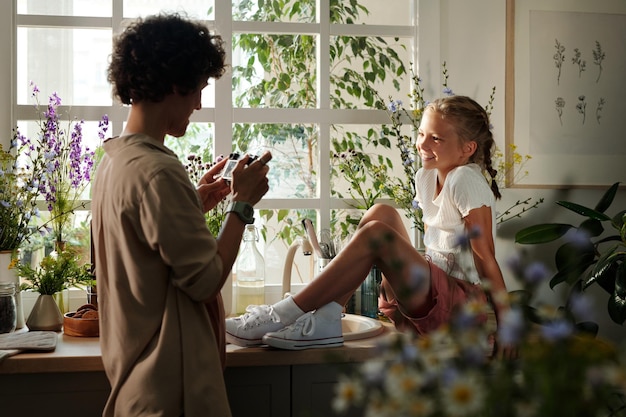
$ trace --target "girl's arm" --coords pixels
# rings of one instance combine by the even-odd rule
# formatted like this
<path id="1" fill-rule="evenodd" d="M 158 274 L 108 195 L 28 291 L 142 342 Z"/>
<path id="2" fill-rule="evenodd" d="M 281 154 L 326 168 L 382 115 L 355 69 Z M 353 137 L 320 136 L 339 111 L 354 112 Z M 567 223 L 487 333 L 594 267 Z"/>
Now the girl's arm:
<path id="1" fill-rule="evenodd" d="M 495 245 L 493 240 L 492 225 L 492 217 L 491 208 L 487 206 L 483 206 L 479 208 L 471 210 L 465 219 L 466 230 L 479 230 L 480 234 L 471 240 L 470 242 L 477 271 L 482 280 L 486 280 L 493 304 L 497 322 L 499 325 L 504 314 L 510 307 L 508 300 L 506 287 L 501 270 L 495 256 Z M 506 357 L 514 357 L 517 351 L 512 347 L 501 347 L 501 353 Z"/>

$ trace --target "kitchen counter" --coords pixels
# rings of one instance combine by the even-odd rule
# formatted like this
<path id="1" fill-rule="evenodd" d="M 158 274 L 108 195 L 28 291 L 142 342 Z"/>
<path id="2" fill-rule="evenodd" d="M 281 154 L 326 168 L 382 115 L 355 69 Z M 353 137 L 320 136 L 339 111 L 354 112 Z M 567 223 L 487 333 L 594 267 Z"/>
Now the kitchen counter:
<path id="1" fill-rule="evenodd" d="M 227 367 L 236 367 L 298 365 L 344 362 L 343 363 L 361 362 L 376 355 L 376 344 L 395 331 L 392 324 L 384 323 L 384 330 L 380 335 L 370 338 L 345 342 L 343 347 L 335 348 L 313 349 L 298 351 L 288 351 L 270 348 L 266 346 L 262 347 L 243 348 L 233 345 L 227 344 Z M 74 337 L 59 333 L 56 349 L 51 352 L 23 352 L 5 359 L 0 365 L 0 374 L 58 373 L 69 372 L 96 372 L 103 371 L 99 342 L 99 338 L 92 338 Z"/>
<path id="2" fill-rule="evenodd" d="M 305 415 L 322 415 L 332 417 L 340 417 L 331 408 L 335 386 L 342 372 L 355 367 L 361 362 L 378 355 L 377 344 L 395 332 L 393 325 L 383 322 L 383 330 L 379 335 L 365 339 L 344 342 L 343 347 L 292 351 L 280 350 L 266 347 L 243 348 L 227 344 L 227 366 L 224 376 L 233 417 L 241 417 L 253 415 L 257 417 L 299 417 Z M 4 359 L 0 364 L 0 401 L 3 405 L 3 415 L 20 416 L 43 415 L 62 415 L 66 417 L 81 417 L 100 416 L 110 392 L 110 386 L 103 369 L 99 338 L 74 337 L 59 333 L 56 349 L 51 352 L 22 352 Z M 355 410 L 341 417 L 360 417 L 360 410 Z M 242 401 L 239 394 L 246 391 L 246 401 Z"/>

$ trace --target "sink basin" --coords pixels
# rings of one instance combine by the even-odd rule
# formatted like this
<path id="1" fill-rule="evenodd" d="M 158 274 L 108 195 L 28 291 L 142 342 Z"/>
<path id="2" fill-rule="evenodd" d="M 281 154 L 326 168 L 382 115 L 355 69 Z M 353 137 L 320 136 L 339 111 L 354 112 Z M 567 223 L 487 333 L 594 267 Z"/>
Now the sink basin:
<path id="1" fill-rule="evenodd" d="M 382 323 L 379 321 L 368 317 L 351 314 L 345 314 L 342 318 L 342 328 L 344 340 L 345 341 L 364 339 L 376 336 L 384 330 Z"/>

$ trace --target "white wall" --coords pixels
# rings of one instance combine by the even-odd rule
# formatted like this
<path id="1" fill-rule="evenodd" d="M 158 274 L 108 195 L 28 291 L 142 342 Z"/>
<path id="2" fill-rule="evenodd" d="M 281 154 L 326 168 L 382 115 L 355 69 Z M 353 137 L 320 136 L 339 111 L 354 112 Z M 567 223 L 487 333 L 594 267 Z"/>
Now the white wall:
<path id="1" fill-rule="evenodd" d="M 504 150 L 504 123 L 506 0 L 421 0 L 419 7 L 419 52 L 420 74 L 431 90 L 426 92 L 429 97 L 440 95 L 441 62 L 446 61 L 450 77 L 448 83 L 455 93 L 471 96 L 486 105 L 492 86 L 496 87 L 496 99 L 492 119 L 497 145 Z M 503 199 L 498 202 L 498 209 L 503 210 L 520 199 L 531 197 L 546 199 L 541 207 L 521 218 L 504 223 L 497 233 L 497 255 L 509 288 L 513 289 L 518 287 L 506 268 L 506 261 L 521 245 L 514 244 L 514 236 L 517 231 L 529 225 L 546 222 L 562 222 L 578 225 L 583 219 L 554 203 L 559 200 L 572 201 L 593 208 L 605 191 L 598 189 L 573 189 L 567 190 L 545 189 L 503 189 Z M 606 313 L 607 293 L 596 287 L 589 290 L 594 296 L 596 308 L 599 313 L 595 320 L 600 323 L 600 336 L 616 340 L 626 340 L 626 330 L 612 322 Z M 554 264 L 554 246 L 534 245 L 522 247 L 529 250 L 535 258 L 543 261 L 552 268 Z M 556 292 L 547 287 L 541 292 L 541 300 L 561 306 L 561 292 L 567 288 L 563 284 L 555 288 Z M 626 207 L 626 191 L 621 189 L 607 214 L 612 216 Z M 592 170 L 593 166 L 582 168 Z"/>
<path id="2" fill-rule="evenodd" d="M 0 143 L 4 146 L 8 146 L 10 140 L 12 120 L 12 94 L 13 88 L 11 85 L 11 74 L 14 63 L 12 57 L 13 56 L 11 48 L 13 36 L 13 27 L 12 20 L 14 19 L 13 6 L 14 0 L 9 1 L 3 1 L 0 5 L 0 56 L 4 58 L 0 60 L 0 98 L 2 98 L 2 104 L 0 104 Z"/>

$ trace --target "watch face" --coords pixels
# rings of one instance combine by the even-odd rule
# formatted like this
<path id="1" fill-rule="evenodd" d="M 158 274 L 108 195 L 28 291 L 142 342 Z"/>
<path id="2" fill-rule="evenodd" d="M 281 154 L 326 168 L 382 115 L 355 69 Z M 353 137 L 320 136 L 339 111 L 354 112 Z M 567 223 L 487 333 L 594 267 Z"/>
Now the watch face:
<path id="1" fill-rule="evenodd" d="M 246 204 L 244 207 L 244 213 L 246 217 L 252 217 L 254 214 L 254 210 L 252 206 Z"/>

